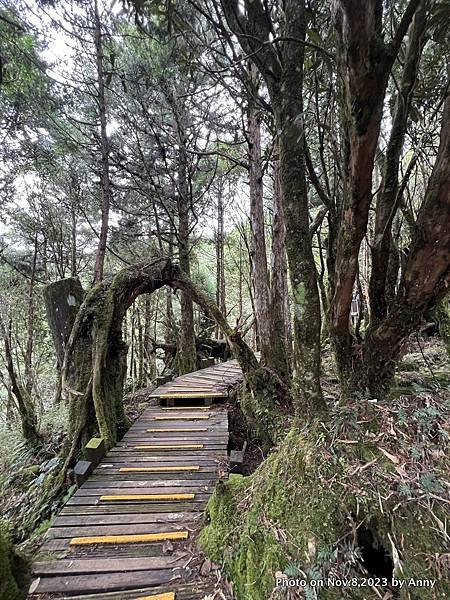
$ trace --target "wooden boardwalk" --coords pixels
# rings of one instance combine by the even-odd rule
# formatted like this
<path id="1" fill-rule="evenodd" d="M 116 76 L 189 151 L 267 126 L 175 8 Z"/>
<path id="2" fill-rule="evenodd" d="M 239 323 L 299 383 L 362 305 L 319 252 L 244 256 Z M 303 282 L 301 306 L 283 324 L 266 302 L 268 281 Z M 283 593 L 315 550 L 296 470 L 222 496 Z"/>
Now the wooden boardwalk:
<path id="1" fill-rule="evenodd" d="M 177 401 L 181 399 L 202 398 L 207 403 L 211 404 L 213 399 L 223 399 L 228 397 L 229 390 L 241 382 L 243 377 L 241 369 L 236 360 L 231 360 L 204 369 L 181 376 L 159 387 L 153 391 L 150 397 L 158 398 L 167 405 L 172 405 Z"/>
<path id="2" fill-rule="evenodd" d="M 147 408 L 122 439 L 105 457 L 87 480 L 69 500 L 49 529 L 37 560 L 33 566 L 34 579 L 30 588 L 29 598 L 42 600 L 50 598 L 133 600 L 199 600 L 214 592 L 213 578 L 199 576 L 200 562 L 195 545 L 195 538 L 203 523 L 203 511 L 218 479 L 226 476 L 228 468 L 228 418 L 226 409 L 219 405 L 204 406 L 211 399 L 226 398 L 229 390 L 243 378 L 236 361 L 229 361 L 179 378 L 159 388 L 152 395 L 167 401 L 189 402 L 190 406 L 154 406 Z"/>

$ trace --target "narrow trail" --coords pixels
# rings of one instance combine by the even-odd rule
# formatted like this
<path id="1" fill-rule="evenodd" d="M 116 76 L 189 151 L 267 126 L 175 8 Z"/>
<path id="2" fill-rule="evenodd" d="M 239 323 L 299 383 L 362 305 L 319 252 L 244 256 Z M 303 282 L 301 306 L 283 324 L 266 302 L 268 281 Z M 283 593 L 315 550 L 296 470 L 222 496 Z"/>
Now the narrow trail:
<path id="1" fill-rule="evenodd" d="M 147 408 L 122 439 L 104 458 L 86 481 L 69 500 L 48 531 L 33 570 L 34 578 L 30 588 L 29 598 L 34 600 L 51 598 L 131 600 L 199 600 L 214 592 L 214 578 L 212 573 L 200 573 L 202 562 L 196 546 L 196 537 L 202 526 L 204 509 L 217 481 L 228 474 L 228 417 L 226 409 L 219 404 L 207 405 L 213 401 L 225 400 L 230 390 L 242 380 L 242 373 L 236 361 L 229 361 L 178 378 L 154 391 L 151 396 L 159 398 L 160 405 Z M 189 406 L 176 405 L 188 402 Z"/>

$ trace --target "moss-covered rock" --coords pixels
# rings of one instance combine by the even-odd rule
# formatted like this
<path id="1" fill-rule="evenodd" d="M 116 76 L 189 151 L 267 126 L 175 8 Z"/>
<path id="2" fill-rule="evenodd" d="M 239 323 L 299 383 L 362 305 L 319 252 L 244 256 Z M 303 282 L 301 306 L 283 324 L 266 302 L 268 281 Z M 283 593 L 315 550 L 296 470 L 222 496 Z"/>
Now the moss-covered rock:
<path id="1" fill-rule="evenodd" d="M 226 573 L 232 583 L 237 600 L 264 600 L 287 597 L 285 591 L 275 589 L 276 574 L 299 575 L 308 581 L 325 579 L 331 574 L 338 578 L 363 577 L 365 567 L 372 576 L 392 575 L 403 580 L 428 578 L 437 580 L 434 587 L 416 589 L 405 585 L 398 596 L 402 600 L 427 600 L 450 597 L 450 582 L 442 577 L 446 547 L 445 534 L 439 532 L 439 523 L 446 523 L 441 503 L 430 512 L 422 502 L 399 502 L 399 496 L 382 483 L 394 464 L 371 442 L 365 448 L 363 439 L 354 444 L 333 445 L 317 427 L 307 431 L 292 430 L 251 477 L 231 477 L 229 481 L 220 485 L 208 504 L 209 525 L 202 532 L 200 542 L 205 552 L 218 562 L 222 562 Z M 327 600 L 374 600 L 380 597 L 369 587 L 306 587 L 297 591 L 299 598 Z M 363 465 L 367 478 L 358 476 Z M 378 468 L 369 475 L 371 462 Z M 386 564 L 381 564 L 377 551 Z"/>
<path id="2" fill-rule="evenodd" d="M 15 551 L 11 541 L 7 525 L 0 522 L 0 600 L 21 600 L 26 597 L 23 588 L 26 581 L 27 565 L 26 561 L 19 556 Z"/>

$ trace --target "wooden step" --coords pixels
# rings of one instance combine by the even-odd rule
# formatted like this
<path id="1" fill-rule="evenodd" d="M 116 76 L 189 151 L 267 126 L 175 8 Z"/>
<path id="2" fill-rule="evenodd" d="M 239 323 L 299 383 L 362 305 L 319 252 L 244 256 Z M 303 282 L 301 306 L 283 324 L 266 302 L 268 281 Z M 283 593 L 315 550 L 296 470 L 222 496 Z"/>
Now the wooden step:
<path id="1" fill-rule="evenodd" d="M 176 532 L 167 532 L 143 534 L 119 535 L 102 536 L 80 537 L 72 538 L 69 543 L 72 546 L 104 544 L 131 544 L 155 542 L 170 540 L 186 540 L 189 536 L 189 531 L 178 531 Z"/>
<path id="2" fill-rule="evenodd" d="M 178 494 L 135 494 L 113 495 L 104 495 L 100 496 L 100 500 L 106 502 L 136 501 L 168 501 L 191 500 L 195 498 L 195 493 L 182 493 Z"/>
<path id="3" fill-rule="evenodd" d="M 164 407 L 160 407 L 160 410 L 167 411 L 183 411 L 196 410 L 209 411 L 211 407 L 207 406 L 203 406 L 199 405 L 200 406 L 182 406 Z"/>
<path id="4" fill-rule="evenodd" d="M 54 576 L 66 573 L 74 574 L 93 573 L 124 572 L 130 572 L 144 570 L 151 570 L 170 569 L 182 567 L 188 558 L 187 553 L 180 553 L 162 557 L 114 558 L 113 557 L 105 558 L 63 559 L 53 561 L 41 561 L 33 563 L 33 575 L 49 575 Z"/>
<path id="5" fill-rule="evenodd" d="M 152 429 L 147 429 L 146 432 L 151 433 L 179 433 L 200 432 L 205 432 L 209 430 L 206 428 L 154 428 Z"/>
<path id="6" fill-rule="evenodd" d="M 142 473 L 165 472 L 174 472 L 193 471 L 197 471 L 201 468 L 197 465 L 190 466 L 177 466 L 169 467 L 171 466 L 145 467 L 124 467 L 119 469 L 119 472 L 124 473 Z"/>
<path id="7" fill-rule="evenodd" d="M 174 450 L 197 449 L 201 449 L 204 448 L 204 444 L 180 444 L 176 445 L 162 444 L 154 445 L 138 445 L 134 446 L 134 449 L 139 450 L 155 450 L 159 449 Z"/>
<path id="8" fill-rule="evenodd" d="M 208 415 L 199 415 L 193 414 L 191 415 L 184 415 L 162 416 L 157 416 L 153 417 L 154 421 L 181 420 L 207 420 L 211 417 Z"/>
<path id="9" fill-rule="evenodd" d="M 141 596 L 135 599 L 136 600 L 175 600 L 175 594 L 172 592 L 167 592 L 169 593 L 164 593 L 155 595 L 147 596 Z"/>

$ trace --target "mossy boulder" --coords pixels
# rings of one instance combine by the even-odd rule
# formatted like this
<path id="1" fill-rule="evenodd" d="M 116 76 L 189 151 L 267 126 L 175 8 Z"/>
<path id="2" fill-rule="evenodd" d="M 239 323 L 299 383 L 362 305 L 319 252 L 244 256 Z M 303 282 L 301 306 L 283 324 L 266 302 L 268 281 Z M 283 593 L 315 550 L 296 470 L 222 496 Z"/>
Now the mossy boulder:
<path id="1" fill-rule="evenodd" d="M 15 552 L 10 536 L 8 527 L 5 523 L 0 523 L 0 600 L 22 600 L 26 595 L 23 590 L 26 584 L 27 572 L 27 562 Z"/>
<path id="2" fill-rule="evenodd" d="M 393 576 L 402 580 L 430 578 L 437 581 L 433 588 L 421 588 L 417 591 L 405 584 L 397 599 L 427 600 L 450 597 L 450 582 L 444 579 L 441 561 L 446 554 L 445 535 L 438 532 L 437 519 L 443 524 L 446 518 L 441 505 L 433 507 L 433 514 L 422 502 L 398 503 L 398 496 L 383 486 L 383 472 L 388 473 L 393 464 L 372 443 L 362 452 L 363 442 L 345 447 L 343 451 L 326 441 L 317 426 L 308 431 L 292 430 L 253 475 L 246 477 L 231 476 L 229 481 L 220 485 L 208 504 L 207 511 L 210 521 L 200 536 L 200 545 L 214 561 L 223 563 L 225 571 L 232 584 L 237 600 L 264 600 L 287 597 L 287 590 L 276 589 L 276 576 L 285 575 L 324 582 L 331 573 L 336 577 Z M 296 591 L 298 598 L 328 600 L 374 600 L 380 597 L 369 587 L 316 587 L 308 585 Z M 356 476 L 355 465 L 368 465 L 367 458 L 375 462 L 378 470 L 371 479 L 365 468 L 367 479 Z"/>

